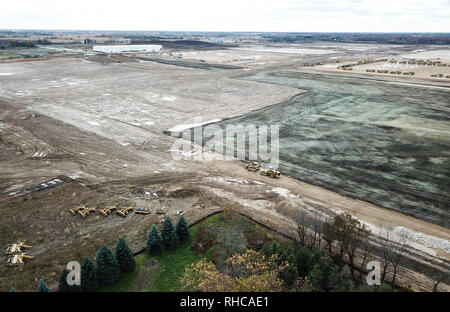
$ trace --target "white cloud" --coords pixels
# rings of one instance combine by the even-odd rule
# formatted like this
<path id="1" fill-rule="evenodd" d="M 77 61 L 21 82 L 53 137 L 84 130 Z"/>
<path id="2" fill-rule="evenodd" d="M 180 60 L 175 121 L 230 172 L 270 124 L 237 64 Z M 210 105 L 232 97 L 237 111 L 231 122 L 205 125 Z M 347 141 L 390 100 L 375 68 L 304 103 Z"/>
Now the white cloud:
<path id="1" fill-rule="evenodd" d="M 450 32 L 450 0 L 419 1 L 415 0 L 285 0 L 224 0 L 220 1 L 208 0 L 174 0 L 170 1 L 132 0 L 121 1 L 101 0 L 79 0 L 73 1 L 51 0 L 15 0 L 0 0 L 0 29 L 40 29 L 155 30 L 232 31 L 290 31 L 295 32 L 318 31 L 330 32 L 334 31 L 411 32 Z"/>

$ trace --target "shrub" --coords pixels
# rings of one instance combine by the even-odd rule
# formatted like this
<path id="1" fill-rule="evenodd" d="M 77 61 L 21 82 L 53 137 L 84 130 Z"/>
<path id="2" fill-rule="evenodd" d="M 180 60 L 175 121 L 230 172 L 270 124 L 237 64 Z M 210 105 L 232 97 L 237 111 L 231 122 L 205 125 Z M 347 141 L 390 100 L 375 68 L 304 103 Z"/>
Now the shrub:
<path id="1" fill-rule="evenodd" d="M 51 290 L 46 284 L 43 279 L 40 279 L 38 285 L 37 291 L 40 292 L 51 292 Z"/>

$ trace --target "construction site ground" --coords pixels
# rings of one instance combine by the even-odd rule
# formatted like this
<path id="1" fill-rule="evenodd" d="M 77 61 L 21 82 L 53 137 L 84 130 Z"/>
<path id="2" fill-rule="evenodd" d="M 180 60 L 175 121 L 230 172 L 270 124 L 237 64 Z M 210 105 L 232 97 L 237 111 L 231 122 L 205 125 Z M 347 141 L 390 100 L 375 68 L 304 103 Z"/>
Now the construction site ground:
<path id="1" fill-rule="evenodd" d="M 382 225 L 390 224 L 445 241 L 450 241 L 449 229 L 410 217 L 332 192 L 285 176 L 275 179 L 246 171 L 241 161 L 174 160 L 172 156 L 172 145 L 176 139 L 162 132 L 173 127 L 192 124 L 195 117 L 201 117 L 204 122 L 232 117 L 287 100 L 298 93 L 298 89 L 232 78 L 262 68 L 292 68 L 306 62 L 326 62 L 332 57 L 348 58 L 349 52 L 342 46 L 331 54 L 299 54 L 274 51 L 272 46 L 268 51 L 255 51 L 253 46 L 250 51 L 243 49 L 197 52 L 209 55 L 218 63 L 221 59 L 218 53 L 237 54 L 224 64 L 243 66 L 243 69 L 203 69 L 169 65 L 148 61 L 105 62 L 104 57 L 59 57 L 37 62 L 0 63 L 0 245 L 5 246 L 19 240 L 33 246 L 27 253 L 35 257 L 21 266 L 13 267 L 6 265 L 6 256 L 0 267 L 0 291 L 13 287 L 21 291 L 34 291 L 41 277 L 52 287 L 56 288 L 60 273 L 69 261 L 80 261 L 87 256 L 93 258 L 99 247 L 104 244 L 114 247 L 118 237 L 123 235 L 134 251 L 142 250 L 150 226 L 168 216 L 176 220 L 177 211 L 183 210 L 188 221 L 192 223 L 227 207 L 233 208 L 284 235 L 295 238 L 295 226 L 290 217 L 294 212 L 303 209 L 329 215 L 341 211 L 348 211 L 376 231 Z M 420 272 L 423 264 L 439 265 L 450 258 L 449 252 L 420 241 L 411 241 L 408 258 L 398 275 L 399 282 L 416 290 L 432 290 L 432 282 Z M 151 214 L 130 214 L 124 218 L 113 213 L 106 218 L 95 211 L 85 218 L 70 213 L 69 209 L 80 204 L 99 209 L 111 204 L 143 206 L 150 208 Z M 41 184 L 56 178 L 63 181 L 52 188 Z M 156 214 L 158 209 L 165 209 L 167 214 Z M 384 53 L 390 52 L 394 47 L 384 47 Z M 449 290 L 448 285 L 441 285 L 442 290 Z M 259 60 L 250 59 L 256 54 Z M 363 57 L 352 54 L 352 58 Z M 400 47 L 398 53 L 405 53 Z"/>

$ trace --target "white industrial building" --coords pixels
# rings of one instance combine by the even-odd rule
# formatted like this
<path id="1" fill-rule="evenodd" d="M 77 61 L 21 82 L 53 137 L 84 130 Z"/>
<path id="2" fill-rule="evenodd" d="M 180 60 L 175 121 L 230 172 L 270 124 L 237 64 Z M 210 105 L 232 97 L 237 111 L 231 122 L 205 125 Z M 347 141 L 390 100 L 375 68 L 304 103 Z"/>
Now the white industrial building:
<path id="1" fill-rule="evenodd" d="M 162 45 L 111 45 L 107 46 L 93 46 L 93 52 L 113 53 L 117 53 L 138 52 L 160 52 L 162 49 Z"/>

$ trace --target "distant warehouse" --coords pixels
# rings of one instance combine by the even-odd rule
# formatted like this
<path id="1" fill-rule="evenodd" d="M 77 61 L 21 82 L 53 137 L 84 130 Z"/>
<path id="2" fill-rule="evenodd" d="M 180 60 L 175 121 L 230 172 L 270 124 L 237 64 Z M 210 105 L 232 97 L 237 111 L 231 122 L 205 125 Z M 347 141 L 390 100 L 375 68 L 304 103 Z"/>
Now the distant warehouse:
<path id="1" fill-rule="evenodd" d="M 138 52 L 160 52 L 162 49 L 162 45 L 112 45 L 108 46 L 93 46 L 93 52 L 113 53 L 117 53 Z"/>

